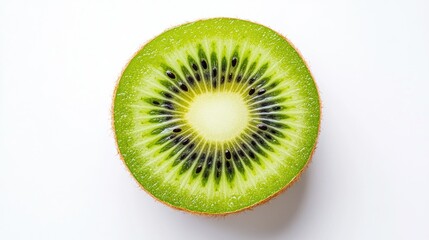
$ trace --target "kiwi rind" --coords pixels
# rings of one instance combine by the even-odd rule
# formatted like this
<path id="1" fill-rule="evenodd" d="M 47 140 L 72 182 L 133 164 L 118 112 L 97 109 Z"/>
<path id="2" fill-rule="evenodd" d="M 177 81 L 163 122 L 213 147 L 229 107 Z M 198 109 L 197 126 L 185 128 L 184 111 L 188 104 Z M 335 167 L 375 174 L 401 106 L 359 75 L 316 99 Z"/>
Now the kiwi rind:
<path id="1" fill-rule="evenodd" d="M 281 189 L 264 199 L 249 206 L 232 211 L 216 212 L 211 212 L 197 211 L 190 209 L 174 205 L 155 196 L 149 191 L 138 181 L 136 177 L 130 169 L 124 158 L 124 156 L 120 150 L 117 133 L 115 126 L 114 110 L 116 98 L 120 80 L 127 68 L 131 62 L 146 45 L 145 43 L 134 55 L 128 63 L 124 68 L 122 72 L 117 81 L 114 92 L 112 106 L 112 126 L 114 134 L 117 150 L 120 156 L 120 158 L 124 163 L 128 170 L 140 187 L 157 200 L 173 208 L 185 211 L 190 213 L 202 215 L 226 215 L 243 211 L 254 207 L 264 203 L 268 201 L 287 189 L 295 183 L 300 177 L 309 164 L 315 149 L 316 148 L 318 133 L 320 131 L 321 111 L 321 106 L 320 99 L 317 87 L 314 81 L 312 83 L 314 84 L 317 94 L 317 99 L 319 108 L 318 117 L 317 127 L 318 127 L 316 138 L 312 147 L 311 152 L 305 164 L 297 174 Z M 296 47 L 294 47 L 290 41 L 280 34 L 276 33 L 278 35 L 282 37 L 286 41 L 287 41 L 302 61 L 308 71 L 308 73 L 311 77 L 311 81 L 314 79 L 309 69 L 307 64 L 304 59 L 298 51 Z M 221 19 L 237 21 L 242 21 L 244 20 L 229 18 L 218 18 Z M 205 21 L 204 19 L 199 21 Z"/>

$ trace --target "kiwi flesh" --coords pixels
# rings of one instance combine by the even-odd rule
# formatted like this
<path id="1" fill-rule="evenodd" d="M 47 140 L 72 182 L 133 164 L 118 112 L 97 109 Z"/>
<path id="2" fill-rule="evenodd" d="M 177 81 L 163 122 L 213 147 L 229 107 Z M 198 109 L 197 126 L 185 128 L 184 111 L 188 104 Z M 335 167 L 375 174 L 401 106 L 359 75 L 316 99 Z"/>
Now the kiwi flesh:
<path id="1" fill-rule="evenodd" d="M 320 103 L 317 89 L 311 74 L 304 61 L 288 40 L 269 28 L 244 20 L 225 18 L 214 18 L 185 24 L 169 30 L 156 37 L 140 49 L 125 68 L 116 86 L 112 110 L 114 133 L 121 158 L 141 187 L 158 200 L 172 207 L 194 213 L 220 215 L 242 211 L 264 202 L 276 195 L 298 179 L 311 157 L 316 145 L 320 122 Z"/>

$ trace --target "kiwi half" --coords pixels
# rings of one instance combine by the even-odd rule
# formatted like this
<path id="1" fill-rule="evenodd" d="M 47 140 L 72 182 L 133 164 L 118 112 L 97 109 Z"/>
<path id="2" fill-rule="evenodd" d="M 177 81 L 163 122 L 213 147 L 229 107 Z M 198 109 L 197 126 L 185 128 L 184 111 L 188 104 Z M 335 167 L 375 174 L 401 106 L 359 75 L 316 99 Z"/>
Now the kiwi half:
<path id="1" fill-rule="evenodd" d="M 297 179 L 309 161 L 316 144 L 320 118 L 320 105 L 318 92 L 310 72 L 300 55 L 286 39 L 269 28 L 250 22 L 236 19 L 216 18 L 185 24 L 166 31 L 145 45 L 130 61 L 120 77 L 115 93 L 113 105 L 113 124 L 118 148 L 124 162 L 141 187 L 157 199 L 173 207 L 195 213 L 208 214 L 226 214 L 241 211 L 270 199 Z"/>

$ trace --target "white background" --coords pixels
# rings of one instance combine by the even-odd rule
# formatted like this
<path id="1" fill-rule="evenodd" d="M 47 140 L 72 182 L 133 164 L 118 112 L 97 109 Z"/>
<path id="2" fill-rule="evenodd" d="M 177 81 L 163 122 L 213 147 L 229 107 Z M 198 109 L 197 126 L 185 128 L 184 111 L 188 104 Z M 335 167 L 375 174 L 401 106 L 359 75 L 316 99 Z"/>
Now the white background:
<path id="1" fill-rule="evenodd" d="M 172 3 L 161 1 L 8 1 L 0 0 L 0 239 L 269 239 L 429 239 L 429 3 L 425 1 L 283 1 L 176 1 Z M 304 55 L 318 83 L 323 104 L 323 121 L 318 147 L 311 165 L 300 181 L 288 191 L 270 202 L 253 210 L 224 218 L 210 218 L 191 215 L 171 209 L 155 201 L 137 186 L 119 159 L 110 127 L 110 105 L 115 82 L 126 62 L 141 45 L 168 28 L 188 21 L 217 16 L 237 17 L 259 22 L 287 36 Z"/>

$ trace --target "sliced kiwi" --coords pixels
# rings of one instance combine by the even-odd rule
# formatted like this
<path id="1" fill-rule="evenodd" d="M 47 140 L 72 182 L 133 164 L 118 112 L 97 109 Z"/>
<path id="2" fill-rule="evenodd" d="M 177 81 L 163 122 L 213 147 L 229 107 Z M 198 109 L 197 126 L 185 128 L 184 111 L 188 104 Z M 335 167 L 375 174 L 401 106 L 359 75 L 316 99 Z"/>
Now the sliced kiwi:
<path id="1" fill-rule="evenodd" d="M 124 162 L 134 177 L 145 190 L 157 199 L 173 207 L 195 213 L 210 214 L 224 214 L 236 212 L 249 208 L 270 199 L 297 179 L 309 161 L 316 144 L 319 129 L 320 107 L 318 92 L 312 77 L 303 59 L 286 39 L 269 28 L 250 22 L 236 19 L 216 18 L 189 23 L 166 31 L 145 45 L 132 59 L 124 70 L 116 88 L 113 106 L 113 123 L 118 148 Z"/>

